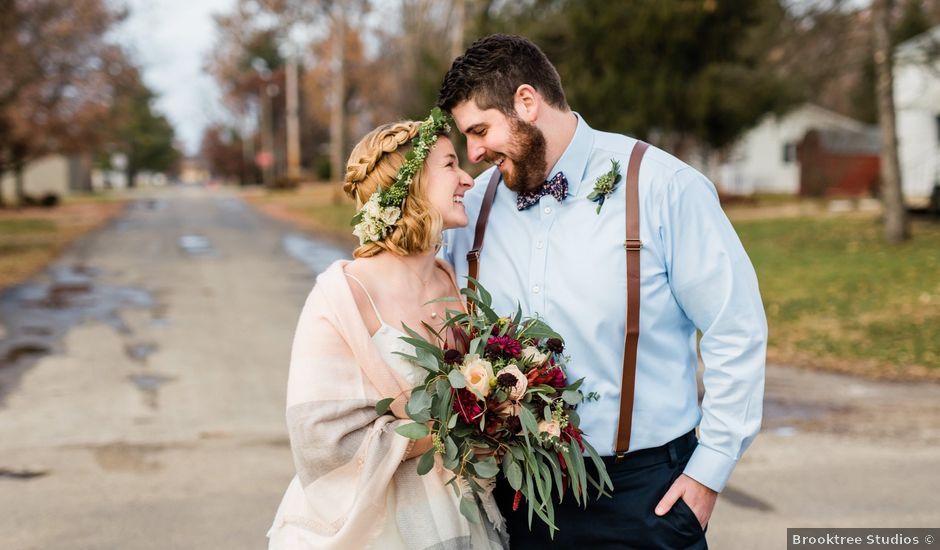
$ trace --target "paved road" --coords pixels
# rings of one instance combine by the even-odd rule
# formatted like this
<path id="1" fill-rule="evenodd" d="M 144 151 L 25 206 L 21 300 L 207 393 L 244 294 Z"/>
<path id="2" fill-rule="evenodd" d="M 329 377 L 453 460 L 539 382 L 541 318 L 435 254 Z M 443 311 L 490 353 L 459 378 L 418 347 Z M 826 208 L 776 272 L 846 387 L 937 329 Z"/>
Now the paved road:
<path id="1" fill-rule="evenodd" d="M 190 187 L 163 190 L 140 199 L 124 218 L 72 248 L 51 271 L 0 300 L 0 543 L 2 549 L 253 549 L 265 547 L 264 533 L 293 470 L 284 428 L 283 407 L 289 346 L 297 314 L 318 267 L 326 264 L 336 252 L 299 237 L 289 228 L 259 216 L 229 193 Z M 766 428 L 738 468 L 716 510 L 709 532 L 712 548 L 785 548 L 786 526 L 940 526 L 940 498 L 933 487 L 940 486 L 940 386 L 880 383 L 773 366 L 768 369 Z"/>

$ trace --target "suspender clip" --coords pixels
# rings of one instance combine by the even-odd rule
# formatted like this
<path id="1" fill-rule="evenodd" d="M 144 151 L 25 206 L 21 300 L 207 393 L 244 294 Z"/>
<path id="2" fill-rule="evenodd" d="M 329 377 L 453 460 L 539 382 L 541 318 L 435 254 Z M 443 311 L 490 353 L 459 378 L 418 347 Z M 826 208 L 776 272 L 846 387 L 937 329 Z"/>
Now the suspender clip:
<path id="1" fill-rule="evenodd" d="M 624 241 L 624 248 L 628 251 L 639 251 L 643 246 L 642 242 L 638 239 L 628 239 Z"/>

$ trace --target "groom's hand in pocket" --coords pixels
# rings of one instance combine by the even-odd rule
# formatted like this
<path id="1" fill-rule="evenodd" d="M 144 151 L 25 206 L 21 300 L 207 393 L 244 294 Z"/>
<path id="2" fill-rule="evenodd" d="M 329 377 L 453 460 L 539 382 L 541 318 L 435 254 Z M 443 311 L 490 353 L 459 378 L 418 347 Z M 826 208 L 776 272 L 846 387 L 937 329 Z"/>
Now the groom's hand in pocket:
<path id="1" fill-rule="evenodd" d="M 669 512 L 680 497 L 694 513 L 703 529 L 707 525 L 714 508 L 718 496 L 717 492 L 703 485 L 685 474 L 681 474 L 675 481 L 655 508 L 656 515 L 661 516 Z"/>

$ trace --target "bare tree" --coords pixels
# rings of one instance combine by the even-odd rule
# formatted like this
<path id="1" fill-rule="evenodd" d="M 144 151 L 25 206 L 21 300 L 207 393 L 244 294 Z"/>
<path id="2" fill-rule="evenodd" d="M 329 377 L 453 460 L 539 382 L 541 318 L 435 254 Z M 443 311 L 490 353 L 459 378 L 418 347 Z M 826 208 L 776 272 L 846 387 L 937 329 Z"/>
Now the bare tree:
<path id="1" fill-rule="evenodd" d="M 876 72 L 876 89 L 881 140 L 881 196 L 884 212 L 884 236 L 889 243 L 902 242 L 910 237 L 910 225 L 904 203 L 898 153 L 898 147 L 893 90 L 893 51 L 890 34 L 890 22 L 893 0 L 875 0 L 873 4 L 872 19 L 874 43 L 874 60 Z"/>

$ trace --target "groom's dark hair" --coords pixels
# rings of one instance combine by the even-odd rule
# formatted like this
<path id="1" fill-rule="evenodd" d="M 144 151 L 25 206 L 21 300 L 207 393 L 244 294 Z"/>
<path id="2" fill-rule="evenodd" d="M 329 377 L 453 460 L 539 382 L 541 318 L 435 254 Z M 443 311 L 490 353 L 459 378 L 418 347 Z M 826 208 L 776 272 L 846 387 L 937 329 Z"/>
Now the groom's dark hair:
<path id="1" fill-rule="evenodd" d="M 495 34 L 477 40 L 460 56 L 455 59 L 443 80 L 438 98 L 438 106 L 448 112 L 462 102 L 473 99 L 481 110 L 495 108 L 508 116 L 515 116 L 513 103 L 516 90 L 520 85 L 529 84 L 539 92 L 551 106 L 565 110 L 569 109 L 557 70 L 538 46 L 524 37 L 500 34 Z"/>

